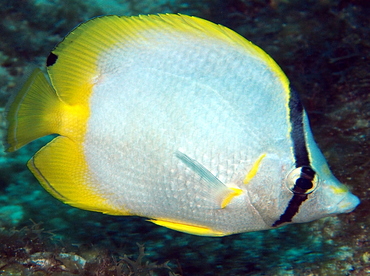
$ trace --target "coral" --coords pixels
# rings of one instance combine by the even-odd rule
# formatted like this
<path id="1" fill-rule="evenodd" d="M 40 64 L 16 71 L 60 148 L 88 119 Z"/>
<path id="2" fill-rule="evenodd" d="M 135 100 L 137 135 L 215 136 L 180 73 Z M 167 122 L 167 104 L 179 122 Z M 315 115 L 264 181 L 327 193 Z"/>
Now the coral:
<path id="1" fill-rule="evenodd" d="M 12 229 L 8 230 L 2 229 L 0 236 L 0 275 L 82 275 L 86 276 L 99 275 L 138 276 L 165 275 L 174 276 L 176 275 L 168 265 L 168 261 L 161 264 L 152 263 L 148 261 L 143 261 L 146 255 L 144 251 L 144 246 L 138 244 L 139 252 L 137 259 L 133 260 L 125 254 L 121 257 L 114 256 L 112 252 L 110 254 L 106 252 L 95 250 L 85 246 L 81 246 L 78 250 L 79 255 L 74 252 L 62 252 L 58 248 L 56 244 L 52 242 L 53 233 L 46 232 L 41 228 L 39 224 L 35 224 L 31 227 L 26 227 L 19 230 Z"/>

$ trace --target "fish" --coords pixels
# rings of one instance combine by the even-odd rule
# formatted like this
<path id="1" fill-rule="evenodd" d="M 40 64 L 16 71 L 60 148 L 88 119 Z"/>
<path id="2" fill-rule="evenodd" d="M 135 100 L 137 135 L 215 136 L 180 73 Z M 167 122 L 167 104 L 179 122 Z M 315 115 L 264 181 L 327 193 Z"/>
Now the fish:
<path id="1" fill-rule="evenodd" d="M 197 17 L 177 14 L 126 16 L 115 15 L 96 17 L 77 26 L 51 51 L 46 61 L 47 76 L 41 69 L 36 69 L 15 97 L 6 114 L 8 129 L 6 140 L 7 151 L 12 152 L 41 137 L 56 134 L 55 138 L 39 150 L 28 162 L 27 166 L 47 192 L 62 202 L 81 209 L 112 215 L 140 216 L 157 225 L 193 235 L 217 237 L 240 233 L 272 229 L 288 224 L 309 222 L 325 217 L 353 211 L 361 201 L 333 176 L 325 159 L 314 140 L 307 115 L 298 95 L 277 63 L 259 47 L 228 28 Z"/>

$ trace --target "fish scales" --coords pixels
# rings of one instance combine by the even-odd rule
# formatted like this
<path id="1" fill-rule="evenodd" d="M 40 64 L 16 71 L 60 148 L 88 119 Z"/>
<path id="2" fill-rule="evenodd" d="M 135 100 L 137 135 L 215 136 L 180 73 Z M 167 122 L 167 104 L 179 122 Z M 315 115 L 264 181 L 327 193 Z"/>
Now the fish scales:
<path id="1" fill-rule="evenodd" d="M 324 158 L 313 139 L 307 116 L 295 92 L 290 88 L 289 81 L 276 63 L 261 49 L 227 28 L 196 17 L 167 14 L 132 17 L 105 16 L 93 19 L 75 28 L 50 54 L 47 65 L 51 86 L 40 71 L 36 70 L 15 99 L 7 115 L 9 126 L 8 139 L 9 151 L 15 150 L 38 137 L 53 133 L 60 135 L 38 152 L 28 163 L 29 168 L 47 191 L 65 203 L 84 209 L 115 215 L 136 215 L 146 217 L 156 224 L 195 235 L 220 236 L 274 228 L 289 223 L 307 222 L 323 217 L 352 211 L 360 201 L 332 175 Z M 36 113 L 33 123 L 38 131 L 30 137 L 24 129 L 31 123 L 24 114 Z M 35 103 L 34 98 L 39 99 L 41 108 Z"/>

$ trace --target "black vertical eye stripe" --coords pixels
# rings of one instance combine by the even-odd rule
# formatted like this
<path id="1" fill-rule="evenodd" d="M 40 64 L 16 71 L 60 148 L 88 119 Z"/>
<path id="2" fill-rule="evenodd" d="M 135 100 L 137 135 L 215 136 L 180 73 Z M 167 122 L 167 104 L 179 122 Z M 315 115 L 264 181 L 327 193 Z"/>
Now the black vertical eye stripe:
<path id="1" fill-rule="evenodd" d="M 298 95 L 295 91 L 291 89 L 290 97 L 289 102 L 289 109 L 290 113 L 289 115 L 291 127 L 291 138 L 293 142 L 293 148 L 295 160 L 295 164 L 298 169 L 298 167 L 309 166 L 310 163 L 309 157 L 306 145 L 304 130 L 303 118 L 304 110 L 301 102 Z"/>
<path id="2" fill-rule="evenodd" d="M 296 213 L 298 213 L 299 208 L 302 203 L 307 199 L 308 195 L 304 194 L 294 194 L 287 207 L 284 213 L 280 216 L 279 220 L 275 221 L 272 225 L 272 227 L 276 227 L 286 222 L 291 222 L 292 219 Z"/>
<path id="3" fill-rule="evenodd" d="M 291 133 L 290 133 L 293 144 L 293 151 L 295 162 L 295 168 L 302 168 L 301 176 L 297 180 L 293 190 L 294 194 L 284 212 L 279 219 L 272 224 L 272 228 L 278 226 L 286 222 L 291 222 L 293 217 L 297 214 L 301 205 L 308 197 L 304 192 L 306 188 L 309 189 L 311 185 L 308 185 L 307 181 L 312 181 L 315 176 L 315 172 L 311 169 L 309 155 L 306 142 L 304 130 L 304 125 L 303 121 L 304 117 L 304 109 L 297 93 L 292 89 L 290 89 L 289 110 L 289 117 L 291 128 Z"/>

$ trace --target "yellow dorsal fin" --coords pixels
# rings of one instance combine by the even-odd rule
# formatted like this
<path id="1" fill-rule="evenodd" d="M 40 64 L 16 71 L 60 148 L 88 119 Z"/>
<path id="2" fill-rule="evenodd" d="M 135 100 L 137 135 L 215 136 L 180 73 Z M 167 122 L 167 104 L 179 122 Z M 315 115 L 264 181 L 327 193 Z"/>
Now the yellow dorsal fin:
<path id="1" fill-rule="evenodd" d="M 263 50 L 230 29 L 199 18 L 185 15 L 167 14 L 143 15 L 130 17 L 108 16 L 98 17 L 81 24 L 69 33 L 65 38 L 51 53 L 48 59 L 48 70 L 53 86 L 58 88 L 57 92 L 61 99 L 72 105 L 84 102 L 88 96 L 86 94 L 100 78 L 99 65 L 99 58 L 114 47 L 119 47 L 123 49 L 128 45 L 138 45 L 151 39 L 151 33 L 164 33 L 174 35 L 187 35 L 196 39 L 211 39 L 220 40 L 229 44 L 258 58 L 270 68 L 284 84 L 285 90 L 289 91 L 289 82 L 285 75 L 277 64 Z"/>
<path id="2" fill-rule="evenodd" d="M 244 184 L 248 184 L 250 181 L 257 173 L 262 160 L 266 155 L 266 153 L 264 153 L 260 155 L 254 163 L 252 167 L 248 173 L 247 174 L 243 181 Z"/>
<path id="3" fill-rule="evenodd" d="M 201 236 L 208 236 L 219 237 L 224 236 L 229 234 L 218 231 L 213 230 L 210 228 L 199 226 L 192 225 L 184 223 L 168 221 L 169 220 L 157 219 L 151 219 L 147 221 L 149 221 L 156 224 L 160 226 L 166 227 L 170 229 L 190 234 Z"/>
<path id="4" fill-rule="evenodd" d="M 118 41 L 117 35 L 112 35 L 115 24 L 110 24 L 113 18 L 119 18 L 115 16 L 108 16 L 90 20 L 78 26 L 67 35 L 62 42 L 58 44 L 50 54 L 47 61 L 49 75 L 53 86 L 57 88 L 57 92 L 61 99 L 71 105 L 79 104 L 83 104 L 87 102 L 91 90 L 99 75 L 97 63 L 100 55 Z"/>
<path id="5" fill-rule="evenodd" d="M 281 69 L 273 59 L 260 48 L 242 36 L 230 29 L 221 25 L 213 23 L 207 20 L 196 17 L 179 14 L 180 15 L 170 14 L 161 14 L 157 16 L 153 15 L 149 15 L 148 18 L 153 21 L 158 21 L 158 16 L 164 21 L 172 25 L 174 30 L 180 30 L 187 33 L 193 33 L 198 37 L 207 36 L 216 38 L 232 45 L 233 47 L 238 46 L 252 55 L 259 58 L 263 62 L 265 62 L 284 84 L 286 91 L 289 91 L 289 81 Z M 139 17 L 144 19 L 144 16 Z"/>

